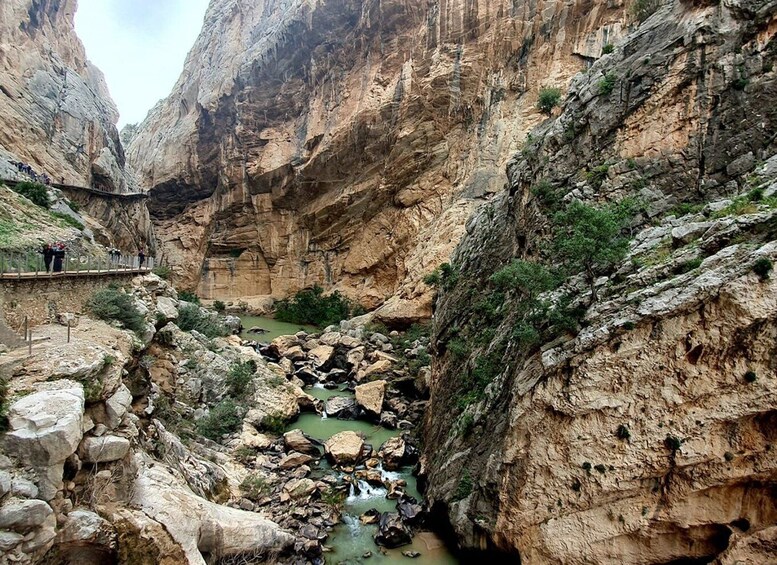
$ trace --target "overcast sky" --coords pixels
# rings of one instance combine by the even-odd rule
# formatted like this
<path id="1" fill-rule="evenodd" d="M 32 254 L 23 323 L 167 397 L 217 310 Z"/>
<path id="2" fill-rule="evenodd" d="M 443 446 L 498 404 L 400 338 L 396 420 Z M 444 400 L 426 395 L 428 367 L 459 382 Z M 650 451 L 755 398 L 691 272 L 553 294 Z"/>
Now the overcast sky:
<path id="1" fill-rule="evenodd" d="M 208 0 L 79 0 L 75 23 L 77 32 L 85 46 L 88 58 L 104 72 L 112 97 L 120 110 L 119 129 L 128 123 L 140 122 L 158 100 L 167 96 L 181 73 L 186 55 L 200 31 Z"/>

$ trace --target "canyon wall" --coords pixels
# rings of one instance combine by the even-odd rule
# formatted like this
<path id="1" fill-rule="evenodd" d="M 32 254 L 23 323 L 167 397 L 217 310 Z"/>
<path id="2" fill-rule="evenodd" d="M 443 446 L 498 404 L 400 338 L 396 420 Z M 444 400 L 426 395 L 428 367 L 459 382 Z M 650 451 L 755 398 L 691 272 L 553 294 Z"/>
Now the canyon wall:
<path id="1" fill-rule="evenodd" d="M 528 563 L 764 563 L 773 561 L 777 544 L 777 456 L 774 449 L 777 396 L 774 338 L 777 332 L 776 284 L 768 269 L 777 258 L 775 195 L 777 191 L 777 74 L 777 3 L 728 0 L 717 2 L 668 2 L 572 83 L 559 116 L 540 125 L 509 164 L 506 190 L 472 216 L 436 303 L 433 342 L 435 353 L 422 470 L 428 481 L 428 501 L 466 546 L 505 552 Z M 502 269 L 516 259 L 558 267 L 552 240 L 558 211 L 574 200 L 600 207 L 629 197 L 631 201 L 628 254 L 611 268 L 568 277 L 560 288 L 536 298 L 529 289 L 532 275 Z"/>
<path id="2" fill-rule="evenodd" d="M 171 95 L 152 110 L 128 147 L 128 161 L 151 197 L 149 205 L 164 258 L 173 268 L 179 281 L 206 297 L 283 296 L 316 283 L 339 290 L 370 308 L 383 305 L 378 314 L 385 320 L 403 323 L 430 316 L 432 292 L 420 280 L 446 259 L 463 234 L 465 220 L 480 200 L 502 189 L 504 162 L 519 148 L 527 130 L 543 118 L 535 106 L 541 86 L 567 87 L 569 79 L 601 55 L 603 47 L 623 36 L 627 16 L 621 3 L 498 0 L 410 2 L 337 0 L 330 2 L 216 0 L 210 4 L 201 34 Z"/>
<path id="3" fill-rule="evenodd" d="M 39 174 L 46 173 L 54 182 L 98 188 L 112 192 L 123 192 L 129 189 L 128 178 L 124 171 L 124 155 L 115 125 L 118 119 L 118 112 L 111 99 L 102 73 L 87 60 L 83 46 L 75 33 L 74 18 L 77 0 L 7 0 L 0 7 L 0 124 L 0 147 L 16 160 L 30 164 Z"/>

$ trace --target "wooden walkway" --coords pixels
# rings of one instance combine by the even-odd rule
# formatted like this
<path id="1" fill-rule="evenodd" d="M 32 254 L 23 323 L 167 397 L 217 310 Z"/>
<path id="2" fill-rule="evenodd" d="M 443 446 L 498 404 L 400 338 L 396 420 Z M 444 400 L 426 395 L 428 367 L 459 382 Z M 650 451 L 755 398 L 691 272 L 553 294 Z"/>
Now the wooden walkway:
<path id="1" fill-rule="evenodd" d="M 145 192 L 123 193 L 116 193 L 89 187 L 85 187 L 58 183 L 50 183 L 49 186 L 65 191 L 83 192 L 110 199 L 130 200 L 147 199 L 149 195 Z M 31 181 L 23 181 L 8 179 L 0 179 L 0 183 L 12 188 L 23 182 L 33 182 Z"/>
<path id="2" fill-rule="evenodd" d="M 147 274 L 151 272 L 152 268 L 131 268 L 126 268 L 99 269 L 83 270 L 71 270 L 59 272 L 27 272 L 5 273 L 0 274 L 0 281 L 28 280 L 43 279 L 52 279 L 82 277 L 96 277 L 122 275 L 136 275 Z"/>

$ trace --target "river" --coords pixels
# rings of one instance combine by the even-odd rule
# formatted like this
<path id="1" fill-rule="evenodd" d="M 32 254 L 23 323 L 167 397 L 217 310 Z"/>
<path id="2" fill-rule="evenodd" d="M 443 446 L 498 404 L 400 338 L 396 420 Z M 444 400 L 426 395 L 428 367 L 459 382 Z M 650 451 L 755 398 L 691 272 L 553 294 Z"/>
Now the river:
<path id="1" fill-rule="evenodd" d="M 422 531 L 415 533 L 412 544 L 389 550 L 378 547 L 372 539 L 377 530 L 377 525 L 363 525 L 358 517 L 371 508 L 384 512 L 394 512 L 396 501 L 386 498 L 387 490 L 382 487 L 371 486 L 364 482 L 360 482 L 360 494 L 351 492 L 344 502 L 342 521 L 331 533 L 326 545 L 333 550 L 325 555 L 326 562 L 330 565 L 341 564 L 379 563 L 383 564 L 404 563 L 415 563 L 425 565 L 451 565 L 460 563 L 448 550 L 440 538 L 432 532 Z M 341 420 L 307 413 L 301 415 L 287 430 L 299 429 L 308 435 L 323 442 L 338 432 L 350 430 L 362 433 L 367 441 L 376 449 L 389 438 L 399 435 L 399 431 L 391 430 L 360 420 Z M 410 467 L 405 467 L 397 471 L 391 472 L 381 470 L 385 479 L 404 479 L 407 483 L 406 493 L 422 502 L 422 497 L 418 491 L 415 478 Z M 306 388 L 306 392 L 317 398 L 324 400 L 333 396 L 354 396 L 347 391 L 329 390 L 319 386 Z M 317 470 L 321 474 L 330 469 L 326 460 L 322 459 Z M 422 555 L 413 559 L 403 556 L 402 551 L 417 551 Z M 371 557 L 363 558 L 366 553 L 371 553 Z"/>

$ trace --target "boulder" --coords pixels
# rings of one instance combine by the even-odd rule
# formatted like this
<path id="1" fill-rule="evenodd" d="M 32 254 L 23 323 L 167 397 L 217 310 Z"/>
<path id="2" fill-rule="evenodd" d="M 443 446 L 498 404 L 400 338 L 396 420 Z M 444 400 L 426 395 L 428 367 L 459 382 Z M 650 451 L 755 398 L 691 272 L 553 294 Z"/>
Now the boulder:
<path id="1" fill-rule="evenodd" d="M 365 358 L 366 351 L 364 346 L 359 346 L 347 352 L 346 359 L 347 365 L 352 368 L 357 368 Z"/>
<path id="2" fill-rule="evenodd" d="M 308 352 L 308 355 L 315 367 L 319 368 L 327 371 L 334 357 L 335 351 L 334 347 L 327 345 L 319 345 Z"/>
<path id="3" fill-rule="evenodd" d="M 8 413 L 9 430 L 5 438 L 5 448 L 10 453 L 38 470 L 40 495 L 45 500 L 52 499 L 61 485 L 64 462 L 76 449 L 81 440 L 84 418 L 84 395 L 82 385 L 64 380 L 56 383 L 58 389 L 46 390 L 23 397 L 11 406 Z"/>
<path id="4" fill-rule="evenodd" d="M 293 346 L 284 352 L 283 357 L 284 357 L 293 361 L 301 361 L 306 359 L 306 355 L 304 351 L 301 346 Z"/>
<path id="5" fill-rule="evenodd" d="M 408 496 L 404 496 L 399 499 L 396 505 L 397 510 L 402 520 L 408 524 L 413 524 L 419 521 L 420 517 L 422 516 L 423 510 L 422 506 L 413 498 Z"/>
<path id="6" fill-rule="evenodd" d="M 335 396 L 327 399 L 325 406 L 325 411 L 328 416 L 346 420 L 351 419 L 355 419 L 359 413 L 359 408 L 355 399 L 348 397 Z"/>
<path id="7" fill-rule="evenodd" d="M 313 480 L 305 478 L 294 479 L 286 483 L 283 487 L 283 491 L 289 495 L 293 499 L 298 499 L 306 497 L 312 494 L 316 489 L 316 484 Z"/>
<path id="8" fill-rule="evenodd" d="M 294 536 L 280 529 L 278 525 L 257 514 L 213 503 L 195 495 L 185 486 L 163 465 L 152 465 L 136 456 L 136 465 L 139 470 L 132 491 L 131 505 L 137 508 L 150 518 L 162 524 L 167 532 L 183 551 L 190 565 L 206 565 L 202 555 L 206 553 L 223 557 L 256 553 L 269 554 L 280 553 L 294 545 Z"/>
<path id="9" fill-rule="evenodd" d="M 130 442 L 127 438 L 111 435 L 96 437 L 91 436 L 84 438 L 79 449 L 79 456 L 82 461 L 90 463 L 102 463 L 120 460 L 126 456 L 130 447 Z"/>
<path id="10" fill-rule="evenodd" d="M 411 543 L 411 532 L 404 523 L 398 513 L 382 513 L 378 525 L 378 532 L 375 536 L 375 543 L 381 546 L 389 548 L 394 548 Z"/>
<path id="11" fill-rule="evenodd" d="M 0 507 L 0 529 L 10 530 L 21 533 L 25 533 L 38 527 L 44 524 L 49 517 L 53 515 L 53 510 L 46 502 L 36 499 L 27 500 L 15 499 L 12 498 Z"/>
<path id="12" fill-rule="evenodd" d="M 378 380 L 373 382 L 357 385 L 355 388 L 355 398 L 357 403 L 370 415 L 377 418 L 381 414 L 386 385 L 386 380 Z"/>
<path id="13" fill-rule="evenodd" d="M 77 327 L 80 321 L 80 318 L 77 314 L 68 312 L 61 312 L 56 315 L 56 319 L 58 324 L 65 326 L 69 326 L 73 328 Z"/>
<path id="14" fill-rule="evenodd" d="M 311 462 L 314 458 L 309 455 L 298 452 L 292 452 L 285 456 L 284 456 L 278 464 L 278 468 L 283 469 L 292 469 Z"/>
<path id="15" fill-rule="evenodd" d="M 111 554 L 116 547 L 117 541 L 117 534 L 112 525 L 95 513 L 87 510 L 73 510 L 67 514 L 63 525 L 58 534 L 57 543 L 60 553 L 76 558 L 89 556 L 98 558 L 102 554 Z M 97 546 L 92 551 L 88 551 L 89 546 Z M 74 558 L 69 562 L 77 562 Z"/>
<path id="16" fill-rule="evenodd" d="M 164 322 L 165 323 L 172 322 L 178 319 L 179 314 L 178 311 L 178 301 L 168 297 L 161 296 L 156 299 L 156 311 L 160 323 Z"/>
<path id="17" fill-rule="evenodd" d="M 365 525 L 377 524 L 379 522 L 381 514 L 377 509 L 371 508 L 359 517 L 360 522 Z"/>
<path id="18" fill-rule="evenodd" d="M 9 552 L 18 545 L 24 540 L 24 536 L 20 534 L 12 532 L 0 531 L 0 553 L 5 553 Z"/>
<path id="19" fill-rule="evenodd" d="M 324 445 L 326 457 L 335 464 L 340 465 L 355 464 L 360 459 L 364 445 L 364 440 L 360 435 L 352 431 L 346 431 L 336 434 L 326 441 Z"/>
<path id="20" fill-rule="evenodd" d="M 397 436 L 389 439 L 380 446 L 379 455 L 382 459 L 384 469 L 389 470 L 396 470 L 406 463 L 407 447 L 405 442 L 401 437 Z"/>
<path id="21" fill-rule="evenodd" d="M 109 398 L 105 402 L 106 425 L 111 429 L 118 427 L 132 402 L 132 395 L 129 389 L 122 383 L 115 393 Z"/>
<path id="22" fill-rule="evenodd" d="M 321 454 L 319 449 L 311 438 L 307 437 L 301 430 L 295 429 L 283 434 L 284 443 L 284 447 L 287 452 L 297 452 L 306 454 L 315 457 L 320 457 Z"/>
<path id="23" fill-rule="evenodd" d="M 256 449 L 263 450 L 268 448 L 273 444 L 273 439 L 265 435 L 260 433 L 250 424 L 244 421 L 242 425 L 242 429 L 238 442 L 239 440 L 240 445 Z"/>
<path id="24" fill-rule="evenodd" d="M 364 369 L 359 371 L 356 376 L 356 381 L 362 381 L 371 376 L 385 373 L 389 371 L 394 363 L 387 359 L 379 359 Z"/>
<path id="25" fill-rule="evenodd" d="M 10 492 L 12 488 L 12 479 L 11 474 L 4 470 L 0 470 L 0 499 Z"/>
<path id="26" fill-rule="evenodd" d="M 242 323 L 241 319 L 237 316 L 231 315 L 226 315 L 221 318 L 221 323 L 234 335 L 239 334 L 242 330 Z"/>
<path id="27" fill-rule="evenodd" d="M 354 472 L 354 477 L 358 480 L 363 481 L 371 485 L 380 487 L 384 486 L 382 474 L 380 470 L 374 469 L 361 469 Z"/>

